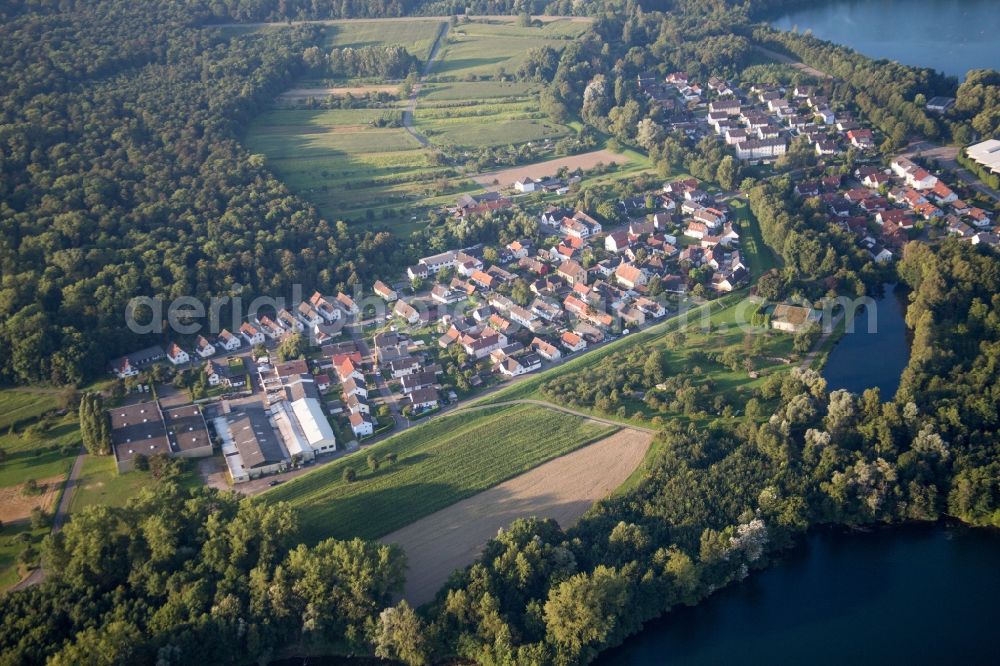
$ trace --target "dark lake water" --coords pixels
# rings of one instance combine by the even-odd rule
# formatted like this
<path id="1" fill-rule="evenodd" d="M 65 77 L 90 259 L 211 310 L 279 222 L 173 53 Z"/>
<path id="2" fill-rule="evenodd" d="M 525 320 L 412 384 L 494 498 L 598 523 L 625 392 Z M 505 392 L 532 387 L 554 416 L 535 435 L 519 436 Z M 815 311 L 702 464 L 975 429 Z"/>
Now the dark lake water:
<path id="1" fill-rule="evenodd" d="M 1000 659 L 1000 536 L 999 532 L 938 525 L 888 528 L 865 534 L 826 531 L 814 534 L 778 564 L 714 595 L 697 607 L 679 609 L 648 625 L 642 632 L 595 662 L 601 666 L 649 666 L 666 664 L 996 664 Z"/>
<path id="2" fill-rule="evenodd" d="M 871 57 L 891 59 L 908 65 L 931 67 L 962 79 L 969 69 L 982 68 L 1000 69 L 1000 4 L 995 0 L 831 0 L 817 2 L 791 11 L 773 21 L 775 27 L 785 30 L 796 28 L 801 32 L 810 29 L 815 36 L 845 45 Z"/>
<path id="3" fill-rule="evenodd" d="M 884 295 L 876 300 L 875 307 L 856 316 L 854 332 L 845 332 L 831 352 L 822 373 L 828 384 L 828 390 L 845 389 L 858 394 L 869 388 L 879 387 L 883 401 L 891 400 L 898 388 L 901 374 L 909 361 L 909 349 L 905 319 L 905 295 L 888 285 Z M 873 318 L 874 332 L 869 334 L 868 317 Z"/>

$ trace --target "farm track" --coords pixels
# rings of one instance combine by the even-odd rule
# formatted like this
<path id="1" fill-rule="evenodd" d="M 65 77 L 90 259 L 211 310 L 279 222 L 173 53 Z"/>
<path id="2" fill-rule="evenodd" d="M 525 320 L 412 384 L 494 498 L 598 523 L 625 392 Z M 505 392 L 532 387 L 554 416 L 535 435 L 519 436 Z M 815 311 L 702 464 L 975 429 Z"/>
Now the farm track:
<path id="1" fill-rule="evenodd" d="M 69 476 L 65 482 L 61 496 L 52 520 L 51 534 L 59 531 L 65 522 L 66 517 L 82 472 L 83 464 L 86 451 L 81 447 L 71 469 Z M 21 590 L 44 581 L 45 575 L 44 570 L 39 566 L 33 570 L 29 575 L 13 586 L 12 590 Z"/>
<path id="2" fill-rule="evenodd" d="M 430 147 L 428 139 L 414 129 L 414 114 L 419 94 L 439 55 L 443 41 L 447 36 L 450 30 L 450 22 L 445 21 L 435 41 L 423 70 L 420 81 L 413 86 L 408 104 L 403 114 L 403 127 L 410 135 L 424 147 Z"/>
<path id="3" fill-rule="evenodd" d="M 620 422 L 591 415 L 587 413 L 575 410 L 544 401 L 532 399 L 515 399 L 517 400 L 501 401 L 478 405 L 460 406 L 451 411 L 452 414 L 467 411 L 474 411 L 518 404 L 532 405 L 575 416 L 594 422 L 619 428 L 631 429 L 652 435 L 656 433 L 655 429 L 631 425 L 625 426 Z"/>

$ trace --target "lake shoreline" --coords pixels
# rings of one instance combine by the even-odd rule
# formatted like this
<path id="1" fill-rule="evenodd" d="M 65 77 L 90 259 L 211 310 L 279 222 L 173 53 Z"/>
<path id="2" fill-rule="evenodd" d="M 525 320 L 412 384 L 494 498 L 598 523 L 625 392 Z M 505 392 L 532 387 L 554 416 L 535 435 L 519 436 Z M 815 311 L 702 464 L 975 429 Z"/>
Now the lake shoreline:
<path id="1" fill-rule="evenodd" d="M 820 3 L 789 3 L 786 7 L 760 14 L 760 20 L 780 30 L 810 31 L 817 38 L 850 48 L 870 58 L 892 60 L 907 66 L 933 69 L 963 81 L 970 70 L 988 68 L 1000 70 L 1000 40 L 995 40 L 995 35 L 1000 33 L 1000 12 L 986 0 L 918 0 L 906 3 L 905 8 L 891 0 L 878 3 L 863 3 L 852 0 L 830 0 Z"/>
<path id="2" fill-rule="evenodd" d="M 642 630 L 626 638 L 618 645 L 604 650 L 594 663 L 600 666 L 621 666 L 627 664 L 651 665 L 658 662 L 643 658 L 653 651 L 661 658 L 669 649 L 663 637 L 670 636 L 681 650 L 677 657 L 687 663 L 716 663 L 719 658 L 717 652 L 709 655 L 693 653 L 698 644 L 708 645 L 707 637 L 697 636 L 694 632 L 710 633 L 720 640 L 740 643 L 739 636 L 726 638 L 726 628 L 708 627 L 709 623 L 727 619 L 725 610 L 716 607 L 733 606 L 750 600 L 758 603 L 768 594 L 767 585 L 775 579 L 787 578 L 808 567 L 812 560 L 826 556 L 830 552 L 846 552 L 862 543 L 862 551 L 904 546 L 914 542 L 992 541 L 997 555 L 1000 551 L 1000 529 L 992 526 L 975 526 L 951 517 L 944 517 L 934 521 L 909 521 L 851 526 L 832 524 L 816 525 L 797 538 L 792 546 L 772 553 L 766 565 L 753 571 L 747 578 L 716 590 L 693 606 L 679 606 L 644 624 Z M 783 649 L 776 642 L 773 655 L 756 655 L 773 664 Z M 833 614 L 841 620 L 851 616 L 851 609 L 843 609 Z M 756 608 L 753 615 L 759 619 L 774 619 Z M 677 633 L 686 635 L 678 640 Z M 868 646 L 873 649 L 887 646 Z"/>

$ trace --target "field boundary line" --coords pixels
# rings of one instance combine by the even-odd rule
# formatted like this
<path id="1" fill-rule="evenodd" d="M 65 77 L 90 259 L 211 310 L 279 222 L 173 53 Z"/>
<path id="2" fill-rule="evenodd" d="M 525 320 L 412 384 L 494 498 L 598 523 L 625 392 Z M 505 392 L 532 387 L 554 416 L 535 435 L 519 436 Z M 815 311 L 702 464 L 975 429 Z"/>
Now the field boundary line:
<path id="1" fill-rule="evenodd" d="M 491 407 L 515 405 L 519 404 L 536 406 L 583 418 L 598 423 L 620 429 L 630 429 L 654 435 L 658 432 L 654 429 L 623 423 L 595 416 L 548 402 L 534 399 L 516 399 L 512 400 L 502 401 L 480 405 L 461 406 L 451 410 L 450 414 L 455 414 L 467 411 L 477 411 Z"/>

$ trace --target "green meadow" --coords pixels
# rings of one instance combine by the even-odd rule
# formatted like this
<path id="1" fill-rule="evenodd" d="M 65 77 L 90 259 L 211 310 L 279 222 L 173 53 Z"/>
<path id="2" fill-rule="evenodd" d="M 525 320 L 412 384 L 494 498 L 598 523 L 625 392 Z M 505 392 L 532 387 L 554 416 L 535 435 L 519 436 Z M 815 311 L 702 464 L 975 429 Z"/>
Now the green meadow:
<path id="1" fill-rule="evenodd" d="M 461 23 L 451 28 L 441 52 L 441 59 L 431 74 L 431 81 L 458 80 L 512 74 L 524 63 L 528 50 L 545 45 L 559 50 L 586 31 L 589 24 L 562 19 L 549 22 L 540 27 L 522 27 L 510 22 L 498 20 Z"/>

